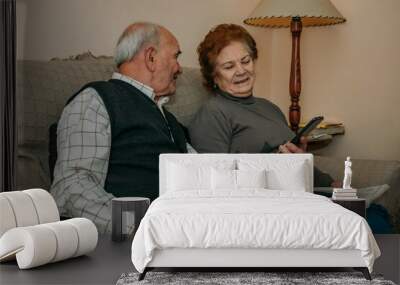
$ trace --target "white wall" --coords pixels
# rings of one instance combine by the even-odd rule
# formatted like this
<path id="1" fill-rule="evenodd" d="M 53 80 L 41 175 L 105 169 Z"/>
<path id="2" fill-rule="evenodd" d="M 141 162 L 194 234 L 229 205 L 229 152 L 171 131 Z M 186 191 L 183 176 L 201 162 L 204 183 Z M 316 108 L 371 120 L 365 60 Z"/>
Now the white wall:
<path id="1" fill-rule="evenodd" d="M 346 134 L 335 139 L 333 143 L 322 150 L 323 154 L 343 157 L 347 155 L 360 158 L 400 159 L 400 125 L 397 119 L 397 109 L 400 105 L 400 90 L 398 70 L 400 63 L 400 39 L 399 35 L 400 19 L 397 14 L 400 9 L 400 0 L 331 0 L 348 20 L 345 24 L 329 27 L 303 29 L 301 44 L 302 84 L 301 103 L 304 120 L 320 113 L 327 118 L 343 121 L 346 126 Z M 47 60 L 54 57 L 66 57 L 90 50 L 94 55 L 112 55 L 114 45 L 120 33 L 130 22 L 146 20 L 159 23 L 170 29 L 178 37 L 183 53 L 180 63 L 185 66 L 198 66 L 197 61 L 196 47 L 210 28 L 221 23 L 240 23 L 255 8 L 260 0 L 61 0 L 17 0 L 18 40 L 18 59 Z M 288 29 L 272 30 L 246 26 L 253 35 L 259 45 L 260 57 L 257 66 L 256 94 L 270 99 L 277 104 L 287 113 L 289 102 L 288 82 L 290 69 L 291 37 Z"/>
<path id="2" fill-rule="evenodd" d="M 160 23 L 173 31 L 179 40 L 183 51 L 182 62 L 184 66 L 197 66 L 196 47 L 209 29 L 217 24 L 226 22 L 241 23 L 243 17 L 251 12 L 259 0 L 200 0 L 66 0 L 17 0 L 19 24 L 25 28 L 25 36 L 22 40 L 18 54 L 20 58 L 46 60 L 53 57 L 66 57 L 89 50 L 96 55 L 112 55 L 114 46 L 123 29 L 132 22 L 139 21 L 148 21 Z M 24 13 L 19 13 L 22 6 Z"/>
<path id="3" fill-rule="evenodd" d="M 125 27 L 134 21 L 147 21 L 159 23 L 172 31 L 178 39 L 183 53 L 180 60 L 181 66 L 198 66 L 196 48 L 205 35 L 212 27 L 222 23 L 232 23 L 241 24 L 244 17 L 254 9 L 259 0 L 164 0 L 33 0 L 17 0 L 18 42 L 17 56 L 19 59 L 46 60 L 56 57 L 63 58 L 89 51 L 96 55 L 112 55 L 115 44 L 119 36 Z M 266 59 L 270 42 L 267 40 L 259 43 L 260 53 L 258 68 L 258 76 L 263 79 L 268 77 L 269 63 Z M 257 38 L 269 38 L 272 32 L 252 27 L 248 30 Z M 266 80 L 260 81 L 255 88 L 258 94 L 263 94 Z"/>
<path id="4" fill-rule="evenodd" d="M 388 159 L 400 159 L 400 125 L 398 111 L 400 104 L 400 78 L 398 70 L 400 66 L 400 19 L 397 14 L 400 9 L 400 1 L 396 0 L 377 1 L 373 0 L 331 0 L 348 21 L 344 24 L 335 26 L 303 29 L 301 40 L 302 88 L 301 101 L 303 118 L 310 118 L 317 114 L 323 114 L 327 119 L 343 121 L 346 127 L 346 134 L 335 138 L 334 142 L 321 152 L 326 155 L 343 157 L 347 155 L 363 158 Z M 278 103 L 286 113 L 289 105 L 288 85 L 290 65 L 291 39 L 286 30 L 274 30 L 272 37 L 272 72 L 270 95 L 271 100 Z"/>

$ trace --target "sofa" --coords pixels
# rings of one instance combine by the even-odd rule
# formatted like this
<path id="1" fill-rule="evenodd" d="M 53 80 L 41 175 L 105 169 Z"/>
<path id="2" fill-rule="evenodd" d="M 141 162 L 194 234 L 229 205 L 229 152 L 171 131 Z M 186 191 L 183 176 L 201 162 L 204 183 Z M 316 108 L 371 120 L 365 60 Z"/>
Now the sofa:
<path id="1" fill-rule="evenodd" d="M 108 57 L 94 57 L 90 54 L 64 60 L 56 59 L 49 61 L 39 61 L 21 60 L 17 62 L 17 95 L 18 133 L 17 182 L 17 189 L 38 188 L 49 189 L 51 184 L 49 166 L 49 126 L 57 121 L 68 98 L 87 82 L 108 79 L 114 70 L 113 59 Z M 352 187 L 365 187 L 386 184 L 390 185 L 390 189 L 373 202 L 387 209 L 396 232 L 400 233 L 400 161 L 388 161 L 362 160 L 354 159 L 353 164 L 353 174 Z M 182 124 L 187 125 L 200 106 L 212 95 L 202 86 L 202 79 L 199 69 L 184 67 L 183 73 L 178 80 L 176 94 L 167 105 L 168 110 L 175 114 Z M 344 158 L 336 158 L 315 156 L 315 165 L 338 180 L 343 179 Z"/>

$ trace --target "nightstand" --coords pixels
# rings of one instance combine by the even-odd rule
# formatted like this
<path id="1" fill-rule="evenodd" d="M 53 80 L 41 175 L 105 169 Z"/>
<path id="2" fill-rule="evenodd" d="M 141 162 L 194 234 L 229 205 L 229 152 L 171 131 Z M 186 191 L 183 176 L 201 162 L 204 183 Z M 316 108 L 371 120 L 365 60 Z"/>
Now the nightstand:
<path id="1" fill-rule="evenodd" d="M 356 198 L 358 199 L 345 200 L 335 199 L 331 199 L 334 203 L 338 204 L 345 208 L 350 210 L 358 214 L 364 218 L 366 218 L 366 200 L 364 199 Z"/>

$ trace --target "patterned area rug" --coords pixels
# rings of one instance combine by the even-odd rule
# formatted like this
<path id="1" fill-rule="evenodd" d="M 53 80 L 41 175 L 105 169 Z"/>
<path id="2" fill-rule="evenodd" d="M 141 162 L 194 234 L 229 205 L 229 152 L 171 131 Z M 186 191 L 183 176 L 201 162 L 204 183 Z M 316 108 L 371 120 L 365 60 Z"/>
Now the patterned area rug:
<path id="1" fill-rule="evenodd" d="M 123 274 L 115 285 L 139 285 L 154 284 L 161 285 L 168 284 L 173 285 L 198 284 L 229 285 L 266 284 L 270 285 L 315 284 L 341 285 L 352 284 L 363 284 L 396 285 L 392 281 L 384 280 L 382 276 L 372 275 L 373 281 L 366 280 L 361 273 L 357 272 L 148 272 L 144 280 L 138 282 L 138 273 L 133 273 Z"/>

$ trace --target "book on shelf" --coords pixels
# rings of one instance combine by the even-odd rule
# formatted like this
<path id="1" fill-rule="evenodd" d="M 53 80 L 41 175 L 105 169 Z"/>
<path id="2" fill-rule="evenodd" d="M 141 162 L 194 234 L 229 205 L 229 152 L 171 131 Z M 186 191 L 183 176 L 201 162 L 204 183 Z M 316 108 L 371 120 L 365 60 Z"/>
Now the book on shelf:
<path id="1" fill-rule="evenodd" d="M 335 135 L 344 134 L 345 132 L 344 124 L 340 122 L 328 121 L 324 121 L 318 125 L 308 136 L 308 140 L 309 142 L 313 142 L 331 140 L 333 135 Z M 306 123 L 300 123 L 299 126 L 300 129 L 304 127 Z"/>
<path id="2" fill-rule="evenodd" d="M 309 143 L 319 143 L 328 142 L 332 140 L 334 135 L 338 135 L 346 133 L 345 132 L 344 124 L 340 122 L 328 121 L 323 121 L 313 130 L 308 134 L 307 139 Z M 306 123 L 300 123 L 299 126 L 300 129 L 304 127 Z"/>
<path id="3" fill-rule="evenodd" d="M 343 123 L 342 122 L 334 121 L 325 121 L 321 122 L 318 126 L 318 128 L 329 128 L 334 127 L 343 126 Z"/>
<path id="4" fill-rule="evenodd" d="M 317 128 L 321 128 L 321 129 L 337 127 L 343 126 L 343 124 L 342 122 L 334 121 L 327 121 L 323 120 L 317 127 Z M 306 124 L 306 122 L 302 122 L 299 124 L 299 128 L 303 128 Z"/>
<path id="5" fill-rule="evenodd" d="M 344 134 L 345 132 L 344 125 L 342 124 L 340 125 L 323 128 L 318 127 L 311 132 L 310 135 L 317 135 L 324 134 L 333 135 Z"/>
<path id="6" fill-rule="evenodd" d="M 309 143 L 318 142 L 328 141 L 332 139 L 332 135 L 326 134 L 312 134 L 308 136 L 307 135 L 307 139 Z"/>

